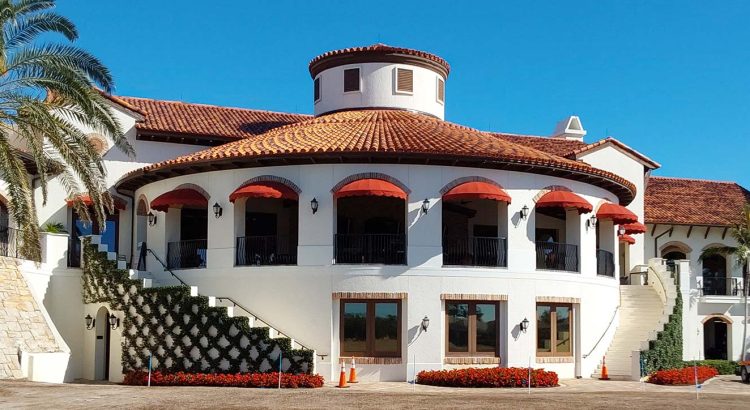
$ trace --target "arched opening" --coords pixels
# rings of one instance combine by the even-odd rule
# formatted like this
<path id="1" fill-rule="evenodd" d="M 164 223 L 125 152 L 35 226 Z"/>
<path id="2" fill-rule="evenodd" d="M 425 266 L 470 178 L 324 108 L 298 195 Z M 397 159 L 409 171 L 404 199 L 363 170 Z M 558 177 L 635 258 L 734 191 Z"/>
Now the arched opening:
<path id="1" fill-rule="evenodd" d="M 407 195 L 404 190 L 392 183 L 382 179 L 366 178 L 354 180 L 333 191 L 336 207 L 335 263 L 356 264 L 406 264 L 406 237 L 405 232 Z"/>
<path id="2" fill-rule="evenodd" d="M 471 181 L 457 184 L 443 193 L 442 220 L 443 264 L 465 266 L 490 266 L 507 267 L 507 213 L 510 196 L 500 187 L 488 181 Z"/>
<path id="3" fill-rule="evenodd" d="M 146 263 L 146 255 L 148 239 L 148 213 L 149 211 L 148 202 L 144 196 L 140 196 L 136 208 L 136 247 L 137 251 L 134 255 L 137 259 L 136 263 L 130 265 L 136 266 L 138 271 L 143 271 L 147 270 Z"/>
<path id="4" fill-rule="evenodd" d="M 167 213 L 164 218 L 165 228 L 165 235 L 167 243 L 167 264 L 169 269 L 205 268 L 207 260 L 208 214 L 208 196 L 196 187 L 179 187 L 171 191 L 167 192 L 152 200 L 151 209 Z"/>
<path id="5" fill-rule="evenodd" d="M 272 180 L 260 180 L 246 183 L 232 193 L 229 198 L 235 205 L 236 259 L 235 263 L 239 266 L 284 265 L 292 265 L 297 263 L 298 226 L 298 218 L 299 210 L 297 189 L 290 186 L 283 182 Z"/>
<path id="6" fill-rule="evenodd" d="M 110 337 L 109 312 L 106 307 L 101 307 L 97 312 L 95 320 L 95 361 L 95 380 L 109 380 L 110 347 Z"/>
<path id="7" fill-rule="evenodd" d="M 632 212 L 626 208 L 620 205 L 605 201 L 601 203 L 596 213 L 596 218 L 590 218 L 586 224 L 588 228 L 594 227 L 596 234 L 596 242 L 597 274 L 603 276 L 614 277 L 616 268 L 615 259 L 615 251 L 617 246 L 616 235 L 616 225 L 633 223 L 637 222 L 637 216 Z"/>
<path id="8" fill-rule="evenodd" d="M 9 227 L 9 212 L 7 206 L 1 197 L 0 199 L 0 256 L 10 256 L 12 257 L 17 256 L 17 250 L 15 246 L 16 242 L 16 236 L 14 230 Z"/>
<path id="9" fill-rule="evenodd" d="M 730 295 L 729 291 L 730 291 L 732 287 L 730 283 L 728 283 L 731 278 L 727 278 L 726 274 L 727 270 L 727 262 L 725 257 L 721 255 L 713 255 L 702 260 L 702 289 L 703 295 Z"/>
<path id="10" fill-rule="evenodd" d="M 727 360 L 729 356 L 728 354 L 729 344 L 728 346 L 730 326 L 727 321 L 719 317 L 713 317 L 705 321 L 703 325 L 704 345 L 704 358 L 707 360 Z"/>
<path id="11" fill-rule="evenodd" d="M 581 197 L 563 188 L 557 188 L 545 193 L 536 200 L 535 213 L 535 234 L 537 269 L 570 271 L 575 272 L 579 271 L 579 254 L 581 215 L 593 211 L 593 206 Z"/>

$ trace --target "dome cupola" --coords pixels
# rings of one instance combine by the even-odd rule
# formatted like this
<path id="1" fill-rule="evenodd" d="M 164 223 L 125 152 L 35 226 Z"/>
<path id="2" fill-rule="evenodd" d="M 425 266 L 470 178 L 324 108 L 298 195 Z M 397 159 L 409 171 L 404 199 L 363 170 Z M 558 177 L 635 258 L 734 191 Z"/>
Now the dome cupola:
<path id="1" fill-rule="evenodd" d="M 309 65 L 309 70 L 314 82 L 314 112 L 316 116 L 337 111 L 356 109 L 402 109 L 421 113 L 444 119 L 445 82 L 451 68 L 445 60 L 435 55 L 421 51 L 378 44 L 367 46 L 331 51 L 314 58 Z"/>

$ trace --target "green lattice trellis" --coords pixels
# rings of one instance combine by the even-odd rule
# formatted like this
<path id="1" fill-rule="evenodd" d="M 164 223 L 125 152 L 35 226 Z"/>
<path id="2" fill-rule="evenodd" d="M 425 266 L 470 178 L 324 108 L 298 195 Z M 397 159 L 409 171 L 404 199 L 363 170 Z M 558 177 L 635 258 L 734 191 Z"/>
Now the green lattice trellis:
<path id="1" fill-rule="evenodd" d="M 124 372 L 142 370 L 147 370 L 149 354 L 153 354 L 152 369 L 167 372 L 181 371 L 207 373 L 267 372 L 278 370 L 280 357 L 283 371 L 291 373 L 311 373 L 313 369 L 313 350 L 291 349 L 291 340 L 287 338 L 270 338 L 268 327 L 251 328 L 247 317 L 229 317 L 224 307 L 208 307 L 208 298 L 200 296 L 190 296 L 190 289 L 185 286 L 175 286 L 144 289 L 139 281 L 130 279 L 127 272 L 116 268 L 116 262 L 108 260 L 105 252 L 100 252 L 87 238 L 84 244 L 83 293 L 84 303 L 108 303 L 112 309 L 124 312 L 122 339 L 122 363 Z"/>

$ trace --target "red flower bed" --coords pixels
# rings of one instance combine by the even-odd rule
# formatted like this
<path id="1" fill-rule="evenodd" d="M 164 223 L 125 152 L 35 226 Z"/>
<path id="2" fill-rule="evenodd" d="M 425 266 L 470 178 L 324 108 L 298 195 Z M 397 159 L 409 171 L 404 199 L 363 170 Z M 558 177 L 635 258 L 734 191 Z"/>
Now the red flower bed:
<path id="1" fill-rule="evenodd" d="M 249 373 L 227 374 L 193 373 L 180 372 L 172 373 L 162 373 L 157 371 L 151 373 L 151 386 L 204 386 L 227 387 L 278 387 L 279 381 L 279 373 Z M 322 387 L 324 383 L 323 377 L 319 375 L 297 374 L 281 373 L 281 388 L 311 388 Z M 124 384 L 131 385 L 148 385 L 148 372 L 130 372 L 125 375 Z"/>
<path id="2" fill-rule="evenodd" d="M 451 387 L 528 387 L 528 379 L 529 373 L 528 368 L 469 368 L 462 369 L 431 371 L 422 371 L 417 376 L 417 384 Z M 553 387 L 558 385 L 558 377 L 556 373 L 542 369 L 532 369 L 531 376 L 531 387 Z"/>
<path id="3" fill-rule="evenodd" d="M 687 367 L 680 369 L 675 369 L 661 370 L 654 373 L 649 377 L 648 382 L 650 383 L 662 385 L 690 385 L 695 383 L 695 367 Z M 706 366 L 698 366 L 697 369 L 698 383 L 702 383 L 705 381 L 718 375 L 718 371 L 714 367 Z"/>

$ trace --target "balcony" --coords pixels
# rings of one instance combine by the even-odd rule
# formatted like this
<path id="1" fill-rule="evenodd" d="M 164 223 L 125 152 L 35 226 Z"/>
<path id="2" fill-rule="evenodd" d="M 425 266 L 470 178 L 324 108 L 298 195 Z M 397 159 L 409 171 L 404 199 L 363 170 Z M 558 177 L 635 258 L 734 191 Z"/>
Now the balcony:
<path id="1" fill-rule="evenodd" d="M 698 289 L 700 290 L 701 296 L 742 296 L 744 287 L 740 278 L 712 277 L 703 276 L 697 278 Z"/>
<path id="2" fill-rule="evenodd" d="M 507 239 L 498 237 L 443 237 L 443 265 L 466 266 L 499 267 L 507 267 Z"/>
<path id="3" fill-rule="evenodd" d="M 536 263 L 537 269 L 553 270 L 578 272 L 578 245 L 541 241 L 536 241 Z"/>
<path id="4" fill-rule="evenodd" d="M 615 272 L 614 253 L 601 249 L 597 249 L 596 253 L 597 261 L 597 275 L 610 277 L 615 278 Z"/>
<path id="5" fill-rule="evenodd" d="M 238 237 L 236 241 L 236 259 L 235 264 L 238 266 L 260 266 L 283 265 L 295 265 L 297 262 L 297 242 L 295 238 L 293 242 L 289 236 L 252 236 Z"/>
<path id="6" fill-rule="evenodd" d="M 334 239 L 335 247 L 334 251 L 336 264 L 372 264 L 401 265 L 406 264 L 406 235 L 402 234 L 335 234 Z"/>
<path id="7" fill-rule="evenodd" d="M 206 268 L 207 239 L 200 239 L 198 240 L 187 240 L 175 242 L 169 242 L 167 251 L 168 265 L 169 269 Z"/>

